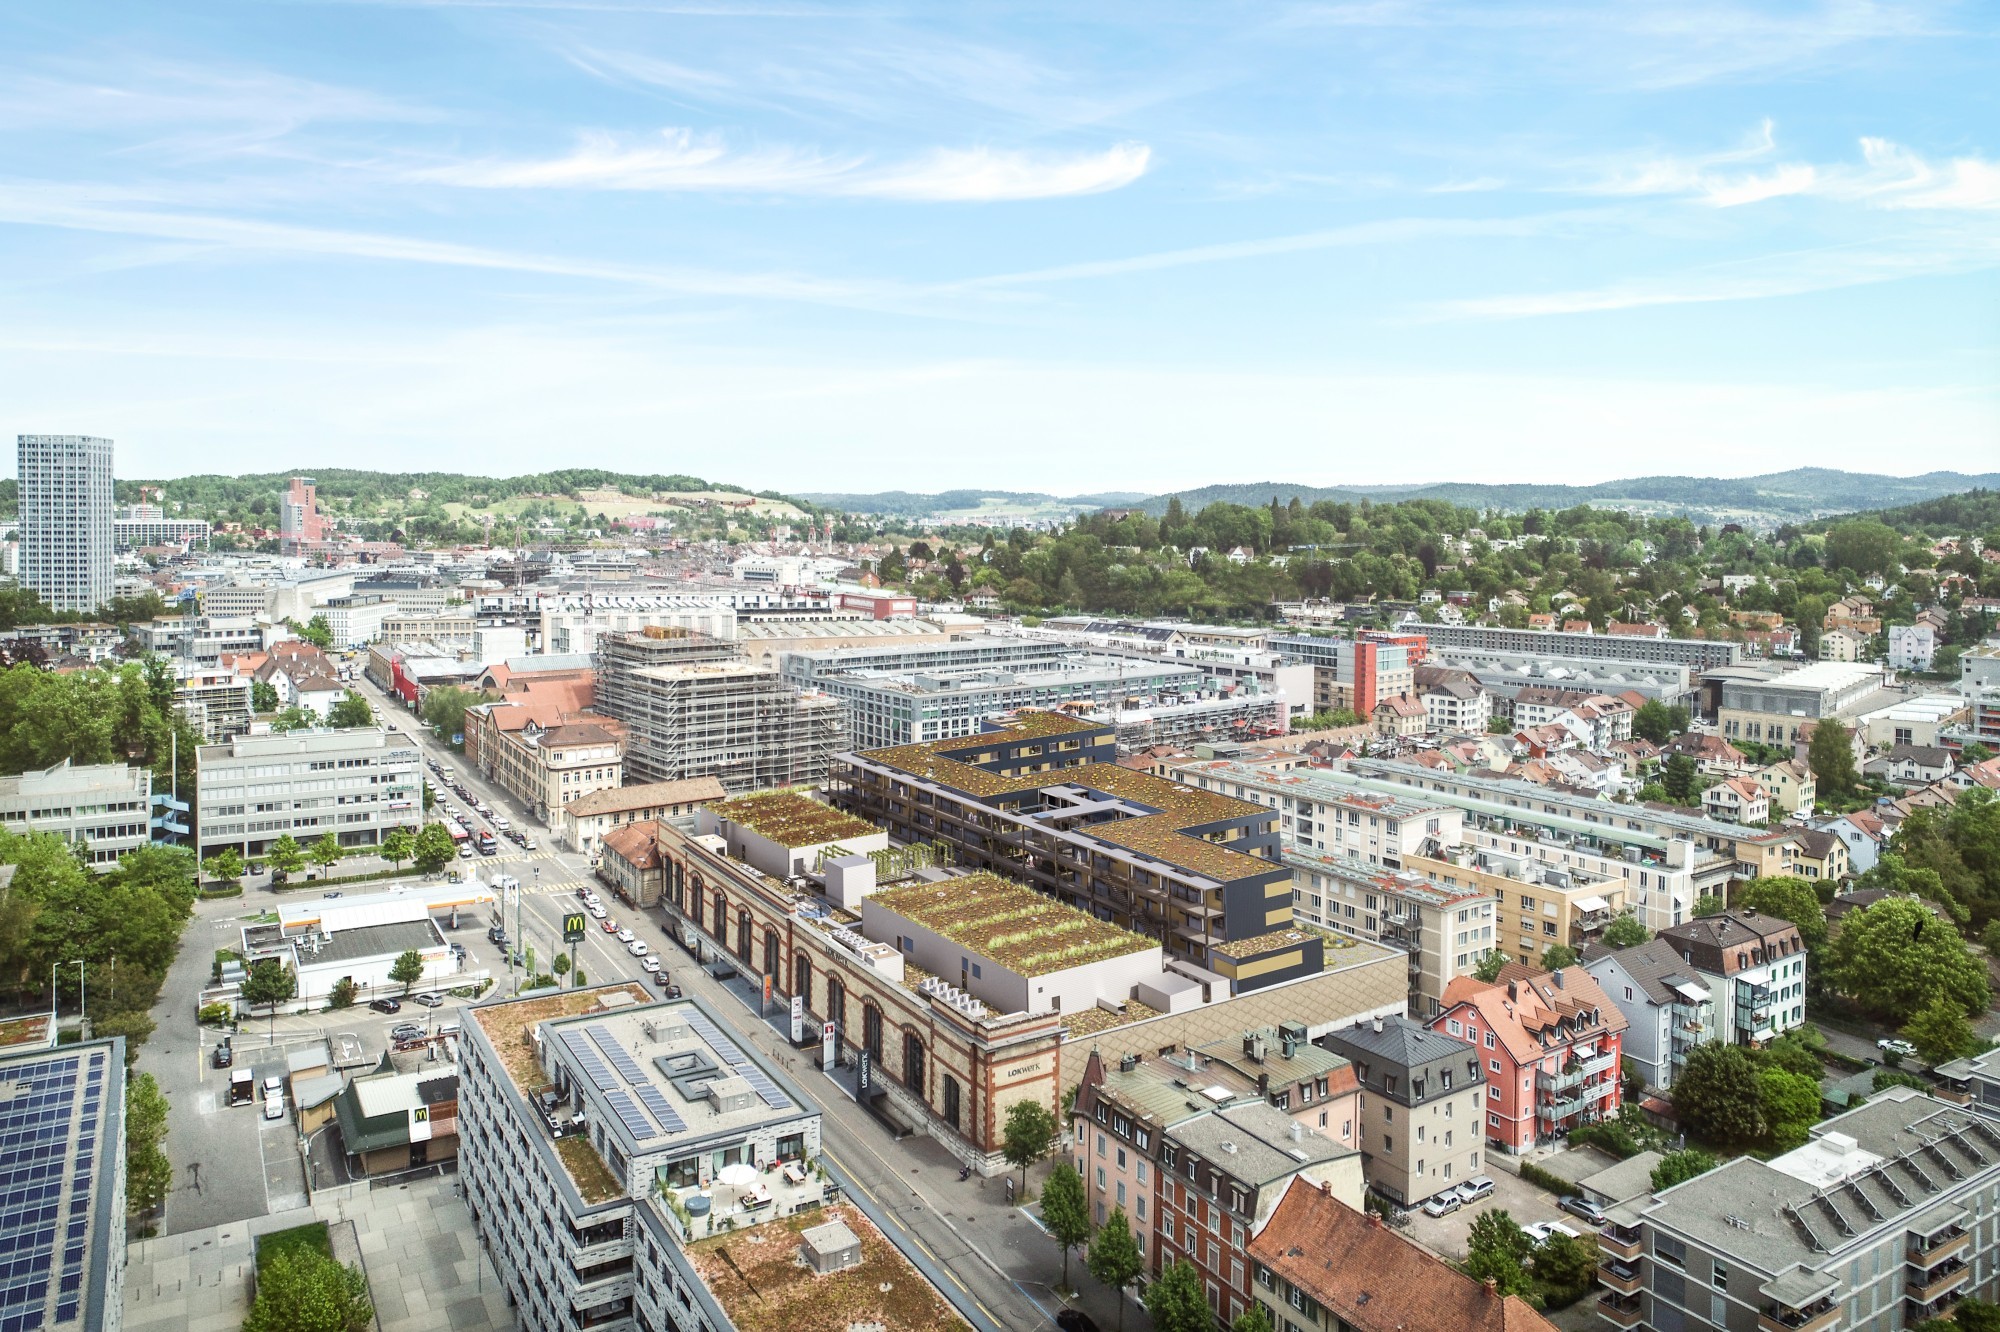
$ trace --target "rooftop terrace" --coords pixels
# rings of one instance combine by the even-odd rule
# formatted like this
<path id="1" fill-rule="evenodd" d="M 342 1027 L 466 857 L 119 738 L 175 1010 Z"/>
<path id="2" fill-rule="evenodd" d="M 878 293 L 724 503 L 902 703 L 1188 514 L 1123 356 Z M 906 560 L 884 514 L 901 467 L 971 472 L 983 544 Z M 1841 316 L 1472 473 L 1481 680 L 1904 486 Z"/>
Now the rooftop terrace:
<path id="1" fill-rule="evenodd" d="M 848 1332 L 855 1327 L 878 1327 L 883 1332 L 970 1332 L 951 1306 L 855 1206 L 835 1204 L 696 1243 L 688 1251 L 690 1262 L 740 1332 Z M 799 1259 L 802 1231 L 836 1221 L 846 1224 L 861 1244 L 861 1263 L 820 1276 Z"/>
<path id="2" fill-rule="evenodd" d="M 878 831 L 872 824 L 795 791 L 777 790 L 746 795 L 711 806 L 712 814 L 740 825 L 774 843 L 787 847 L 803 847 L 871 836 Z"/>
<path id="3" fill-rule="evenodd" d="M 895 912 L 969 950 L 1025 976 L 1036 976 L 1159 947 L 1158 943 L 1057 902 L 1039 892 L 982 872 L 932 883 L 920 883 L 879 890 L 869 903 Z"/>

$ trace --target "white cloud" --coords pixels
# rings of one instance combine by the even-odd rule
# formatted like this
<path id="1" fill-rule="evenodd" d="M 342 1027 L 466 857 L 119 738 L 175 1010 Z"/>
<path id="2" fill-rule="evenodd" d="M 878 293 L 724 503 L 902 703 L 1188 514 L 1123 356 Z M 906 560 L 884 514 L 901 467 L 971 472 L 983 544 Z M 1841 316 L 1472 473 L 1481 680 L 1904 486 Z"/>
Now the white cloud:
<path id="1" fill-rule="evenodd" d="M 1144 144 L 1122 143 L 1096 153 L 1035 153 L 984 148 L 938 149 L 899 164 L 877 165 L 859 155 L 818 155 L 788 148 L 732 152 L 718 135 L 697 135 L 686 129 L 666 129 L 651 138 L 635 141 L 597 132 L 586 134 L 575 150 L 563 157 L 531 160 L 467 162 L 415 172 L 414 179 L 474 188 L 555 188 L 660 191 L 711 191 L 865 197 L 918 201 L 997 201 L 1054 198 L 1103 192 L 1127 186 L 1146 172 L 1151 152 Z"/>

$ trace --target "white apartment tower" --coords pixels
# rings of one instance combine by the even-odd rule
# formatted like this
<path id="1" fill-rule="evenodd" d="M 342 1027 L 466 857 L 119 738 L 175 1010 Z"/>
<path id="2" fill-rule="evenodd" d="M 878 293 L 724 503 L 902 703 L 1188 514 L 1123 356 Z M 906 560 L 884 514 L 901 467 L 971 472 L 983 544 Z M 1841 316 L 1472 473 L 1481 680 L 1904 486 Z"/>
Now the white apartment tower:
<path id="1" fill-rule="evenodd" d="M 114 588 L 113 441 L 80 435 L 18 435 L 18 473 L 21 546 L 20 582 L 54 610 L 92 612 L 112 600 Z"/>

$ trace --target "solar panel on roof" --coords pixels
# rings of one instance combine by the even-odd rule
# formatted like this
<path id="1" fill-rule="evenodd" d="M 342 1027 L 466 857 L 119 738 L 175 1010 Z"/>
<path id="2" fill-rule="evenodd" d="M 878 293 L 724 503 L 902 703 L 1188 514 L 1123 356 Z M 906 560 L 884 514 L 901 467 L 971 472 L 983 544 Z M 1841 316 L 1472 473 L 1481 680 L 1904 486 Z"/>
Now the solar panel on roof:
<path id="1" fill-rule="evenodd" d="M 656 1086 L 645 1084 L 636 1088 L 636 1094 L 640 1100 L 668 1133 L 679 1133 L 686 1131 L 687 1125 L 664 1095 Z"/>
<path id="2" fill-rule="evenodd" d="M 689 1009 L 686 1016 L 690 1026 L 715 1052 L 723 1061 L 732 1065 L 740 1065 L 746 1062 L 746 1057 L 736 1043 L 723 1033 L 719 1027 L 705 1015 Z"/>
<path id="3" fill-rule="evenodd" d="M 790 1109 L 793 1104 L 762 1070 L 751 1064 L 746 1063 L 738 1068 L 738 1073 L 770 1108 L 778 1110 Z"/>
<path id="4" fill-rule="evenodd" d="M 722 1061 L 730 1065 L 752 1088 L 770 1108 L 781 1110 L 792 1108 L 793 1103 L 745 1053 L 736 1043 L 723 1033 L 718 1026 L 703 1014 L 690 1010 L 686 1015 L 690 1027 L 708 1043 Z"/>
<path id="5" fill-rule="evenodd" d="M 602 1025 L 592 1025 L 584 1030 L 628 1084 L 635 1086 L 645 1085 L 646 1080 L 642 1070 L 629 1053 L 620 1045 L 611 1031 Z"/>
<path id="6" fill-rule="evenodd" d="M 635 1140 L 642 1140 L 659 1136 L 659 1131 L 637 1106 L 623 1089 L 613 1088 L 605 1093 L 605 1101 Z"/>
<path id="7" fill-rule="evenodd" d="M 587 1076 L 600 1091 L 608 1091 L 617 1087 L 617 1083 L 596 1053 L 579 1033 L 566 1031 L 560 1034 L 564 1044 Z"/>

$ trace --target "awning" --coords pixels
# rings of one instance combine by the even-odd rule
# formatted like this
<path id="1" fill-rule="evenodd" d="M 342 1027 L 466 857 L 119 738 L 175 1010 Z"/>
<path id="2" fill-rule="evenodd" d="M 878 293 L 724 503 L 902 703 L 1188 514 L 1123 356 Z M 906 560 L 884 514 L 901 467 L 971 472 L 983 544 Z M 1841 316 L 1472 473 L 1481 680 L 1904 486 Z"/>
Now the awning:
<path id="1" fill-rule="evenodd" d="M 1609 910 L 1609 904 L 1603 897 L 1590 896 L 1577 899 L 1574 905 L 1578 910 L 1588 912 Z"/>

